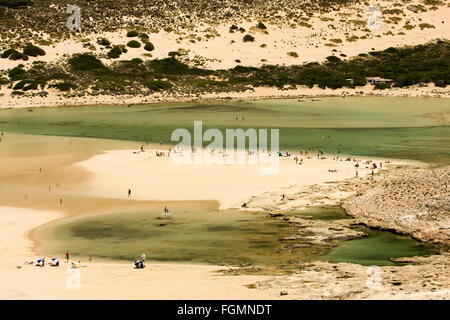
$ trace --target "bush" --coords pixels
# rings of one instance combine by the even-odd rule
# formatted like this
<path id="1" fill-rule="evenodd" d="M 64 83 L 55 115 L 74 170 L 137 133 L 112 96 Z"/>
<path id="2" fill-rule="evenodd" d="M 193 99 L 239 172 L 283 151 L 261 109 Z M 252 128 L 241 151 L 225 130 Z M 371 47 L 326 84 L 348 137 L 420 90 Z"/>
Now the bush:
<path id="1" fill-rule="evenodd" d="M 327 59 L 327 61 L 334 63 L 341 62 L 341 59 L 335 56 L 329 56 L 325 59 Z"/>
<path id="2" fill-rule="evenodd" d="M 377 89 L 375 90 L 379 90 L 390 89 L 391 88 L 391 84 L 389 83 L 379 83 L 374 86 L 374 90 Z"/>
<path id="3" fill-rule="evenodd" d="M 173 58 L 177 58 L 175 57 L 182 55 L 177 51 L 172 51 L 168 53 L 168 56 Z"/>
<path id="4" fill-rule="evenodd" d="M 5 6 L 11 8 L 15 8 L 23 6 L 30 6 L 32 5 L 32 1 L 28 0 L 0 0 L 0 6 Z"/>
<path id="5" fill-rule="evenodd" d="M 27 61 L 29 59 L 28 56 L 15 50 L 13 50 L 15 51 L 11 53 L 9 57 L 10 60 L 22 60 Z"/>
<path id="6" fill-rule="evenodd" d="M 151 42 L 147 42 L 144 47 L 145 50 L 148 51 L 152 51 L 156 48 L 154 46 Z"/>
<path id="7" fill-rule="evenodd" d="M 74 89 L 78 87 L 74 84 L 70 82 L 62 82 L 58 83 L 49 85 L 49 87 L 57 88 L 58 90 L 63 91 L 70 91 L 70 89 Z"/>
<path id="8" fill-rule="evenodd" d="M 25 85 L 26 85 L 28 81 L 26 80 L 22 80 L 17 83 L 16 84 L 13 88 L 13 90 L 19 90 L 23 89 Z"/>
<path id="9" fill-rule="evenodd" d="M 16 67 L 10 70 L 9 69 L 8 75 L 9 77 L 12 81 L 24 79 L 26 75 L 24 68 L 23 70 L 23 65 L 20 65 Z"/>
<path id="10" fill-rule="evenodd" d="M 297 58 L 298 56 L 297 52 L 288 52 L 287 55 L 293 57 Z"/>
<path id="11" fill-rule="evenodd" d="M 160 91 L 170 89 L 172 86 L 172 84 L 166 81 L 158 80 L 146 80 L 145 82 L 144 80 L 144 85 L 150 89 L 154 91 Z"/>
<path id="12" fill-rule="evenodd" d="M 71 66 L 73 70 L 78 71 L 88 71 L 101 69 L 105 68 L 105 67 L 101 61 L 91 54 L 89 53 L 82 53 L 80 54 L 76 54 L 72 56 L 73 57 L 68 60 L 69 65 Z"/>
<path id="13" fill-rule="evenodd" d="M 264 23 L 260 21 L 259 23 L 258 21 L 257 28 L 258 28 L 262 30 L 266 30 L 267 28 L 264 24 Z"/>
<path id="14" fill-rule="evenodd" d="M 141 47 L 141 46 L 140 42 L 139 42 L 135 40 L 131 40 L 133 41 L 129 41 L 127 44 L 127 46 L 133 48 L 137 48 Z"/>
<path id="15" fill-rule="evenodd" d="M 146 42 L 150 39 L 149 38 L 148 34 L 144 33 L 140 33 L 142 34 L 139 34 L 139 37 L 142 42 Z"/>
<path id="16" fill-rule="evenodd" d="M 120 46 L 116 45 L 111 48 L 111 49 L 107 54 L 107 56 L 114 59 L 119 58 L 123 51 L 123 50 Z"/>
<path id="17" fill-rule="evenodd" d="M 252 36 L 248 34 L 247 34 L 243 37 L 243 41 L 246 42 L 254 42 L 255 38 Z"/>
<path id="18" fill-rule="evenodd" d="M 46 54 L 44 50 L 30 43 L 24 47 L 23 52 L 25 55 L 35 57 L 39 56 L 43 56 Z"/>
<path id="19" fill-rule="evenodd" d="M 131 30 L 133 31 L 128 31 L 127 33 L 127 37 L 137 37 L 139 35 L 137 31 Z"/>
<path id="20" fill-rule="evenodd" d="M 9 58 L 13 53 L 17 52 L 16 50 L 12 49 L 8 49 L 6 50 L 2 53 L 1 58 Z"/>
<path id="21" fill-rule="evenodd" d="M 111 43 L 108 39 L 104 38 L 100 38 L 97 40 L 97 44 L 104 46 L 108 46 L 112 44 Z"/>

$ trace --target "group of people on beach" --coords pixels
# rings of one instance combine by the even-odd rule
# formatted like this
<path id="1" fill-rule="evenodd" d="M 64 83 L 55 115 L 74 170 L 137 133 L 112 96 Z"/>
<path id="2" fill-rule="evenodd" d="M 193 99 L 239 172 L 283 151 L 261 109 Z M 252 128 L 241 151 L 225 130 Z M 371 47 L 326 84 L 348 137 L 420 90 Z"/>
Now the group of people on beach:
<path id="1" fill-rule="evenodd" d="M 28 265 L 32 265 L 40 267 L 44 267 L 46 265 L 53 267 L 59 267 L 60 263 L 60 261 L 56 258 L 51 258 L 50 262 L 46 262 L 46 261 L 45 257 L 39 257 L 34 261 L 27 261 L 23 264 Z M 72 268 L 77 268 L 86 267 L 81 264 L 81 260 L 77 262 L 71 262 Z M 70 252 L 66 251 L 65 257 L 66 263 L 69 263 L 70 257 Z M 92 259 L 90 255 L 90 260 Z"/>

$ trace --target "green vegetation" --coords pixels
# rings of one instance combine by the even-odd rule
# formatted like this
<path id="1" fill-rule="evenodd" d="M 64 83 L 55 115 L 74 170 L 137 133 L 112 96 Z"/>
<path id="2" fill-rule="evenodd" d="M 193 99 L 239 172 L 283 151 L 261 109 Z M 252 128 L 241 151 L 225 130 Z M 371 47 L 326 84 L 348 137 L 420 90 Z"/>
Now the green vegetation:
<path id="1" fill-rule="evenodd" d="M 23 52 L 24 54 L 30 56 L 35 57 L 39 56 L 43 56 L 46 54 L 44 50 L 30 43 L 29 43 L 24 47 Z"/>
<path id="2" fill-rule="evenodd" d="M 30 6 L 34 3 L 30 0 L 0 0 L 0 6 L 5 6 L 11 8 L 16 8 L 26 6 Z"/>
<path id="3" fill-rule="evenodd" d="M 141 43 L 140 42 L 135 40 L 132 40 L 128 42 L 127 45 L 129 47 L 133 48 L 137 48 L 141 47 Z"/>
<path id="4" fill-rule="evenodd" d="M 28 56 L 16 50 L 12 49 L 7 49 L 2 53 L 1 58 L 8 58 L 11 60 L 22 60 L 26 61 L 28 60 Z"/>
<path id="5" fill-rule="evenodd" d="M 190 66 L 190 62 L 182 52 L 174 51 L 169 53 L 169 58 L 149 60 L 144 62 L 140 59 L 117 61 L 107 66 L 99 59 L 90 53 L 76 54 L 69 58 L 66 63 L 59 64 L 39 62 L 26 69 L 22 66 L 9 71 L 11 82 L 22 80 L 43 85 L 69 79 L 75 86 L 77 94 L 85 95 L 87 91 L 93 94 L 142 94 L 142 88 L 152 91 L 163 90 L 176 93 L 232 92 L 248 90 L 252 87 L 268 86 L 283 89 L 293 88 L 297 85 L 327 87 L 333 89 L 366 85 L 366 77 L 377 76 L 394 79 L 393 87 L 403 87 L 415 84 L 433 82 L 436 86 L 445 87 L 450 83 L 450 43 L 446 41 L 438 41 L 423 45 L 401 48 L 389 48 L 383 51 L 373 51 L 343 60 L 337 56 L 328 56 L 326 61 L 287 66 L 273 65 L 264 65 L 260 67 L 251 67 L 239 65 L 234 68 L 226 70 L 209 70 Z M 126 50 L 124 46 L 113 46 L 107 55 L 111 58 L 118 58 Z M 214 81 L 203 81 L 209 77 L 214 78 Z M 295 53 L 291 51 L 290 56 L 295 57 Z M 6 56 L 12 51 L 2 53 Z M 353 84 L 347 79 L 354 79 Z M 29 91 L 37 86 L 30 86 Z"/>
<path id="6" fill-rule="evenodd" d="M 150 42 L 146 42 L 144 48 L 146 51 L 153 51 L 155 49 L 154 45 Z"/>
<path id="7" fill-rule="evenodd" d="M 101 37 L 103 38 L 99 38 L 97 41 L 98 44 L 104 46 L 110 46 L 111 44 L 111 43 L 108 39 Z"/>
<path id="8" fill-rule="evenodd" d="M 136 31 L 132 30 L 133 31 L 128 31 L 127 33 L 127 37 L 136 37 L 140 34 Z"/>
<path id="9" fill-rule="evenodd" d="M 243 37 L 243 41 L 246 42 L 254 42 L 255 38 L 252 36 L 248 34 L 247 34 Z"/>
<path id="10" fill-rule="evenodd" d="M 126 52 L 126 48 L 125 50 L 124 46 L 114 45 L 111 49 L 107 54 L 108 57 L 114 59 L 119 58 L 122 53 Z"/>
<path id="11" fill-rule="evenodd" d="M 259 23 L 258 21 L 257 28 L 262 30 L 266 30 L 267 28 L 264 23 L 260 21 Z"/>

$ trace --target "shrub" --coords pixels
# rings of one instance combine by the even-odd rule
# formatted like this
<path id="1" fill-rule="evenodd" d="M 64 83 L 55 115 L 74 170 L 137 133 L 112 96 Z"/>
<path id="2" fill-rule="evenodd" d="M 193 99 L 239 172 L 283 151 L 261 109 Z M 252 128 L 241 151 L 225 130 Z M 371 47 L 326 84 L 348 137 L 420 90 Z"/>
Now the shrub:
<path id="1" fill-rule="evenodd" d="M 111 49 L 107 54 L 108 57 L 115 59 L 115 58 L 119 58 L 123 51 L 123 50 L 120 46 L 116 45 L 111 48 Z"/>
<path id="2" fill-rule="evenodd" d="M 22 80 L 20 81 L 14 85 L 13 90 L 19 90 L 23 89 L 25 85 L 26 85 L 28 81 L 26 80 Z"/>
<path id="3" fill-rule="evenodd" d="M 293 57 L 297 58 L 298 56 L 297 52 L 288 52 L 287 55 Z"/>
<path id="4" fill-rule="evenodd" d="M 34 81 L 30 83 L 29 84 L 24 86 L 22 90 L 25 91 L 33 90 L 37 90 L 38 88 L 38 84 L 40 84 L 36 81 Z"/>
<path id="5" fill-rule="evenodd" d="M 78 71 L 85 71 L 96 70 L 105 68 L 105 67 L 101 61 L 91 54 L 89 53 L 82 53 L 80 54 L 76 54 L 71 57 L 68 61 L 69 65 L 71 66 L 73 70 Z"/>
<path id="6" fill-rule="evenodd" d="M 108 46 L 112 44 L 111 43 L 108 39 L 104 38 L 100 38 L 97 40 L 97 44 L 104 46 Z"/>
<path id="7" fill-rule="evenodd" d="M 267 28 L 264 24 L 264 23 L 260 21 L 259 23 L 258 21 L 257 28 L 258 28 L 262 30 L 266 30 Z"/>
<path id="8" fill-rule="evenodd" d="M 379 83 L 374 86 L 374 90 L 380 90 L 389 89 L 391 88 L 391 84 L 389 83 Z"/>
<path id="9" fill-rule="evenodd" d="M 252 36 L 248 34 L 247 34 L 243 37 L 243 41 L 246 42 L 254 42 L 255 38 Z"/>
<path id="10" fill-rule="evenodd" d="M 1 58 L 9 58 L 14 52 L 18 52 L 16 50 L 12 49 L 8 49 L 6 50 L 2 53 Z"/>
<path id="11" fill-rule="evenodd" d="M 144 80 L 144 85 L 150 89 L 154 91 L 160 91 L 170 89 L 173 85 L 170 83 L 166 81 L 158 80 L 146 80 L 145 82 Z"/>
<path id="12" fill-rule="evenodd" d="M 154 46 L 151 42 L 147 42 L 144 47 L 145 50 L 148 51 L 152 51 L 156 48 Z"/>
<path id="13" fill-rule="evenodd" d="M 150 39 L 149 38 L 148 34 L 144 33 L 140 33 L 142 34 L 139 34 L 139 37 L 142 42 L 146 42 Z"/>
<path id="14" fill-rule="evenodd" d="M 25 55 L 35 57 L 39 56 L 43 56 L 46 54 L 44 50 L 30 43 L 29 43 L 24 47 L 23 52 Z"/>
<path id="15" fill-rule="evenodd" d="M 172 51 L 168 53 L 168 56 L 174 58 L 181 55 L 178 51 Z"/>
<path id="16" fill-rule="evenodd" d="M 127 44 L 127 46 L 133 48 L 137 48 L 141 47 L 141 46 L 140 42 L 139 42 L 135 40 L 131 40 L 133 41 L 129 41 Z"/>
<path id="17" fill-rule="evenodd" d="M 22 60 L 27 61 L 29 59 L 28 56 L 15 50 L 13 50 L 15 51 L 11 53 L 9 57 L 10 60 Z"/>
<path id="18" fill-rule="evenodd" d="M 9 78 L 13 81 L 17 80 L 24 79 L 26 75 L 24 68 L 23 70 L 23 65 L 20 65 L 16 67 L 10 70 L 9 70 L 8 74 Z"/>
<path id="19" fill-rule="evenodd" d="M 334 63 L 340 62 L 341 60 L 341 59 L 335 56 L 330 56 L 326 57 L 327 61 Z"/>
<path id="20" fill-rule="evenodd" d="M 30 6 L 32 5 L 32 1 L 28 0 L 0 0 L 0 6 L 5 6 L 11 8 L 15 8 L 23 6 Z"/>
<path id="21" fill-rule="evenodd" d="M 49 87 L 53 87 L 56 88 L 61 91 L 70 91 L 70 89 L 75 89 L 77 86 L 74 84 L 70 82 L 62 82 L 58 83 L 49 85 Z"/>
<path id="22" fill-rule="evenodd" d="M 131 30 L 133 31 L 128 31 L 127 33 L 127 37 L 137 37 L 139 35 L 137 31 Z"/>

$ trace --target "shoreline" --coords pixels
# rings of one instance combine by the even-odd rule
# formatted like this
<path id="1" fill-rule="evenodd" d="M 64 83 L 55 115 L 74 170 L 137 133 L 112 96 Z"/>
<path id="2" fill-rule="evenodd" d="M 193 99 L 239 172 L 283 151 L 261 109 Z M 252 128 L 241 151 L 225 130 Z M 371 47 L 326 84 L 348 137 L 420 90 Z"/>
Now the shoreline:
<path id="1" fill-rule="evenodd" d="M 348 97 L 396 97 L 450 99 L 450 89 L 446 88 L 438 88 L 429 83 L 429 87 L 421 88 L 417 85 L 406 88 L 399 88 L 392 91 L 388 90 L 374 90 L 372 85 L 367 85 L 363 87 L 354 88 L 328 89 L 321 89 L 316 86 L 312 88 L 301 87 L 296 89 L 280 90 L 275 87 L 260 87 L 252 88 L 253 91 L 236 92 L 208 93 L 198 96 L 166 96 L 159 94 L 148 96 L 101 96 L 97 98 L 92 96 L 88 96 L 79 98 L 61 98 L 54 90 L 53 95 L 44 98 L 38 97 L 9 97 L 6 92 L 2 97 L 0 94 L 0 110 L 27 108 L 80 107 L 114 105 L 156 105 L 163 104 L 196 103 L 206 104 L 210 103 L 219 102 L 258 101 L 264 100 L 281 99 L 310 99 L 317 98 Z M 68 102 L 72 100 L 76 100 L 73 102 Z"/>

